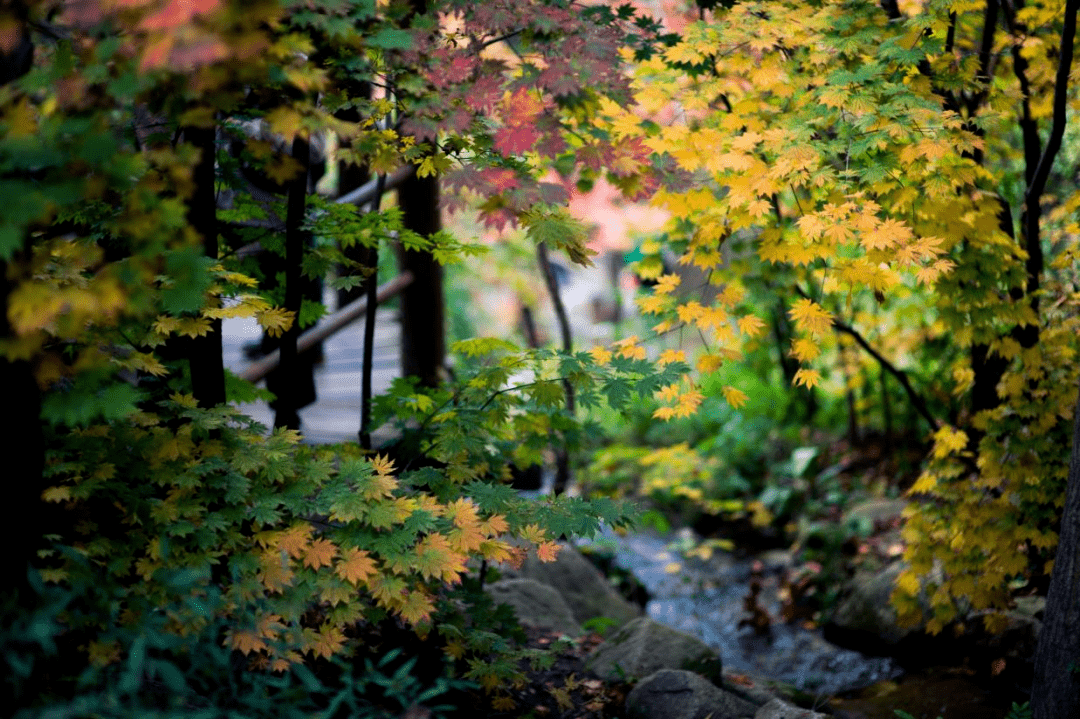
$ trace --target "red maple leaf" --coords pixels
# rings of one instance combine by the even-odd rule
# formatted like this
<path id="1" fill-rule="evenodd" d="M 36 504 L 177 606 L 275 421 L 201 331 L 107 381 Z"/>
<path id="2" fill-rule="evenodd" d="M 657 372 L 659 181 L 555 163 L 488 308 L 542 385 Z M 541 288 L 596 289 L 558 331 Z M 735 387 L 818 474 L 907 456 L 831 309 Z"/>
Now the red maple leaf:
<path id="1" fill-rule="evenodd" d="M 540 137 L 540 133 L 534 124 L 516 123 L 507 125 L 496 131 L 494 138 L 494 148 L 504 156 L 508 156 L 522 153 L 532 149 Z"/>

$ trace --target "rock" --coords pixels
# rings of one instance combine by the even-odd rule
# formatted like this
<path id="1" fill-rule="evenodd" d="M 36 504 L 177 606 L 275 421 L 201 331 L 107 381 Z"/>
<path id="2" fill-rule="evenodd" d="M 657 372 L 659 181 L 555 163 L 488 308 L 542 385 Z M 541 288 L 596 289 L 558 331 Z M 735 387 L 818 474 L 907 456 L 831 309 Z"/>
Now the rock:
<path id="1" fill-rule="evenodd" d="M 504 575 L 532 579 L 552 587 L 560 593 L 571 610 L 577 623 L 582 624 L 593 618 L 605 617 L 614 621 L 617 628 L 642 615 L 640 608 L 622 597 L 601 572 L 571 545 L 564 544 L 555 562 L 542 562 L 536 557 L 534 552 L 530 552 L 521 569 L 516 572 L 504 570 Z"/>
<path id="2" fill-rule="evenodd" d="M 877 527 L 887 525 L 901 516 L 903 510 L 907 504 L 907 500 L 901 499 L 874 499 L 855 504 L 846 511 L 844 517 L 844 522 L 866 523 L 868 529 L 873 530 Z"/>
<path id="3" fill-rule="evenodd" d="M 586 661 L 586 667 L 602 678 L 608 680 L 640 679 L 662 669 L 675 669 L 695 672 L 717 685 L 722 684 L 722 663 L 717 653 L 698 639 L 643 617 L 631 621 L 592 652 Z"/>
<path id="4" fill-rule="evenodd" d="M 508 604 L 514 609 L 522 626 L 550 629 L 573 636 L 581 634 L 582 630 L 562 595 L 551 587 L 532 579 L 522 578 L 499 580 L 487 586 L 486 590 L 495 602 Z"/>
<path id="5" fill-rule="evenodd" d="M 753 719 L 828 719 L 828 715 L 809 710 L 803 709 L 785 702 L 778 698 L 774 698 L 759 709 L 754 715 Z"/>
<path id="6" fill-rule="evenodd" d="M 629 719 L 749 719 L 755 716 L 756 706 L 720 688 L 693 672 L 665 669 L 651 674 L 637 684 L 626 698 L 626 712 Z"/>
<path id="7" fill-rule="evenodd" d="M 845 644 L 873 649 L 874 644 L 885 645 L 877 649 L 879 654 L 883 648 L 894 647 L 918 630 L 914 628 L 900 626 L 890 600 L 897 578 L 904 568 L 903 563 L 895 562 L 876 574 L 858 574 L 850 585 L 850 593 L 836 608 L 827 628 L 827 639 Z"/>

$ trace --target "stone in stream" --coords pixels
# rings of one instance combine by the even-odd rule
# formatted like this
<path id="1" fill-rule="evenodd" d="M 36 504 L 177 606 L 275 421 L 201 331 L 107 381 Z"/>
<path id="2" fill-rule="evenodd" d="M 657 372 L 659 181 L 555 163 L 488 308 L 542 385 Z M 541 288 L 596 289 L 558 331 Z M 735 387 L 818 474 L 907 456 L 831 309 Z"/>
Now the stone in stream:
<path id="1" fill-rule="evenodd" d="M 579 636 L 582 630 L 562 595 L 552 587 L 532 579 L 522 578 L 500 580 L 488 585 L 486 590 L 496 604 L 507 604 L 513 608 L 522 626 L 554 630 L 572 636 Z"/>
<path id="2" fill-rule="evenodd" d="M 640 616 L 642 610 L 621 596 L 602 573 L 574 547 L 564 543 L 555 562 L 541 562 L 531 550 L 520 570 L 507 569 L 502 571 L 503 576 L 532 579 L 552 587 L 562 596 L 579 624 L 583 624 L 591 619 L 602 617 L 612 620 L 617 628 Z"/>
<path id="3" fill-rule="evenodd" d="M 626 712 L 629 719 L 753 719 L 758 710 L 757 706 L 716 686 L 696 673 L 678 670 L 664 669 L 651 674 L 639 682 L 626 697 Z"/>
<path id="4" fill-rule="evenodd" d="M 711 648 L 696 638 L 643 617 L 630 622 L 593 651 L 586 661 L 587 668 L 605 680 L 631 680 L 643 678 L 661 669 L 673 669 L 691 671 L 701 675 L 707 680 L 716 684 L 722 684 L 722 664 L 719 655 Z"/>
<path id="5" fill-rule="evenodd" d="M 828 719 L 827 715 L 798 707 L 787 703 L 780 699 L 774 698 L 758 710 L 752 719 Z"/>

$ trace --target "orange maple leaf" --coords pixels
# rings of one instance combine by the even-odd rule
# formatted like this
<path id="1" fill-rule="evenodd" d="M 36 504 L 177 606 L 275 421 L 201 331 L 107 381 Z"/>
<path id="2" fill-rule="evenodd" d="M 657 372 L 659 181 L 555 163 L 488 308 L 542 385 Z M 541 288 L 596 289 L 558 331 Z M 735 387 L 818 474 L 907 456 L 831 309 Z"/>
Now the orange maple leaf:
<path id="1" fill-rule="evenodd" d="M 271 549 L 264 552 L 260 558 L 261 571 L 259 577 L 262 584 L 271 592 L 279 592 L 291 583 L 293 572 L 289 565 L 287 554 L 283 551 Z"/>
<path id="2" fill-rule="evenodd" d="M 337 546 L 330 541 L 325 539 L 319 539 L 312 542 L 306 549 L 303 559 L 304 565 L 316 570 L 323 566 L 330 566 L 334 557 L 337 555 Z"/>
<path id="3" fill-rule="evenodd" d="M 434 608 L 434 604 L 431 597 L 425 593 L 417 591 L 413 591 L 408 593 L 401 605 L 399 612 L 400 616 L 411 624 L 415 624 L 420 622 L 429 618 Z"/>
<path id="4" fill-rule="evenodd" d="M 253 632 L 247 631 L 228 632 L 226 643 L 234 649 L 241 651 L 245 655 L 255 652 L 265 650 L 267 646 L 263 639 Z"/>
<path id="5" fill-rule="evenodd" d="M 285 551 L 292 558 L 298 558 L 305 554 L 312 530 L 309 524 L 304 523 L 295 525 L 277 534 L 274 539 L 273 544 L 276 548 Z"/>
<path id="6" fill-rule="evenodd" d="M 376 565 L 367 551 L 354 548 L 350 548 L 345 550 L 335 569 L 336 574 L 355 586 L 366 582 L 369 577 L 376 573 Z"/>
<path id="7" fill-rule="evenodd" d="M 537 557 L 543 562 L 555 562 L 562 546 L 557 543 L 548 541 L 550 542 L 544 542 L 537 545 Z"/>

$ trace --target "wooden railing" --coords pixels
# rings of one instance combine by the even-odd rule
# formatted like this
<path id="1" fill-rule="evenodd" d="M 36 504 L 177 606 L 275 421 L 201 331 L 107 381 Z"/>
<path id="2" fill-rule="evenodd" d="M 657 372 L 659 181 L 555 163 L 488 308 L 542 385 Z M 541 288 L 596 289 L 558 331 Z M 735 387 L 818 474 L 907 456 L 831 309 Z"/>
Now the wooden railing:
<path id="1" fill-rule="evenodd" d="M 312 348 L 353 322 L 365 315 L 368 300 L 364 297 L 351 302 L 343 308 L 324 318 L 315 326 L 303 333 L 297 340 L 297 354 L 302 353 Z M 256 361 L 240 374 L 241 378 L 253 382 L 257 382 L 263 379 L 280 364 L 280 350 L 274 351 Z M 382 303 L 398 295 L 414 281 L 411 272 L 405 271 L 392 280 L 377 288 L 377 302 Z"/>

